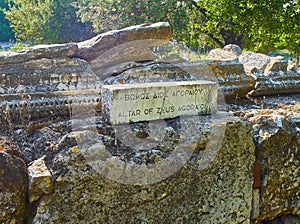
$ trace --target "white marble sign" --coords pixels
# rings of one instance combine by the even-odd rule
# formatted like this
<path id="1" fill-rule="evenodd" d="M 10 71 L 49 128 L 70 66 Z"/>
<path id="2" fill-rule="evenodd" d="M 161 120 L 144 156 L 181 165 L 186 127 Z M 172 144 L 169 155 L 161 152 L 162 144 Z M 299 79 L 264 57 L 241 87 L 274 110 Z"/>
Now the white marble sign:
<path id="1" fill-rule="evenodd" d="M 106 85 L 102 87 L 102 112 L 107 121 L 113 124 L 117 124 L 162 119 L 173 118 L 179 116 L 187 116 L 211 114 L 217 111 L 218 86 L 217 83 L 208 81 L 188 81 L 186 82 L 166 82 L 144 83 L 132 84 Z"/>

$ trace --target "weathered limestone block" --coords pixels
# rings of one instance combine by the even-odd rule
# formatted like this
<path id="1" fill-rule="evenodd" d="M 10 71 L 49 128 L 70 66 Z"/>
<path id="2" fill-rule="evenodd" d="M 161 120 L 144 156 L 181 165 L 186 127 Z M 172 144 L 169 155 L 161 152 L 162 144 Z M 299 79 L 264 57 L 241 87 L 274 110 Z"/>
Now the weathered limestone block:
<path id="1" fill-rule="evenodd" d="M 135 49 L 142 47 L 150 47 L 159 45 L 172 39 L 171 27 L 168 23 L 164 22 L 152 24 L 145 24 L 128 27 L 120 30 L 111 31 L 106 33 L 101 34 L 89 40 L 79 43 L 78 44 L 79 48 L 75 56 L 86 60 L 91 61 L 102 55 L 105 52 L 117 46 L 134 41 L 139 41 L 136 43 L 140 43 Z M 140 41 L 145 39 L 145 42 Z M 126 45 L 122 45 L 126 47 Z"/>
<path id="2" fill-rule="evenodd" d="M 260 224 L 262 220 L 272 220 L 281 215 L 300 215 L 300 208 L 299 199 L 300 195 L 299 188 L 300 183 L 299 174 L 299 167 L 300 163 L 299 159 L 300 141 L 299 132 L 300 122 L 294 118 L 300 117 L 300 113 L 292 113 L 287 110 L 273 111 L 266 110 L 264 113 L 255 115 L 249 120 L 253 125 L 255 132 L 254 138 L 257 143 L 257 147 L 256 152 L 257 158 L 261 165 L 261 175 L 260 202 L 259 214 L 255 222 Z M 299 103 L 295 103 L 293 110 L 295 111 L 299 111 L 300 107 Z"/>
<path id="3" fill-rule="evenodd" d="M 28 61 L 33 60 L 44 58 L 52 58 L 69 57 L 73 57 L 78 47 L 76 43 L 69 43 L 65 44 L 61 44 L 43 45 L 38 45 L 27 49 L 22 51 L 6 51 L 0 52 L 0 71 L 1 69 L 1 65 L 9 64 L 13 64 L 20 63 Z"/>
<path id="4" fill-rule="evenodd" d="M 222 90 L 222 94 L 225 100 L 228 102 L 244 97 L 249 91 L 253 90 L 254 83 L 254 79 L 250 76 L 246 75 L 244 71 L 243 66 L 240 62 L 236 61 L 211 61 L 201 61 L 178 64 L 177 66 L 181 68 L 186 73 L 190 75 L 190 79 L 197 80 L 209 80 L 218 82 L 220 90 Z"/>
<path id="5" fill-rule="evenodd" d="M 52 177 L 51 174 L 46 166 L 44 161 L 42 157 L 40 159 L 33 161 L 31 165 L 28 167 L 29 179 L 29 199 L 30 203 L 36 201 L 40 198 L 45 194 L 49 194 L 52 191 L 53 187 Z"/>
<path id="6" fill-rule="evenodd" d="M 300 91 L 300 76 L 298 75 L 293 75 L 297 73 L 292 73 L 292 74 L 284 76 L 277 76 L 269 78 L 267 77 L 261 77 L 261 76 L 255 80 L 255 85 L 253 91 L 250 92 L 250 95 L 255 96 L 269 95 L 276 94 L 282 94 L 299 93 Z"/>
<path id="7" fill-rule="evenodd" d="M 89 68 L 89 64 L 85 61 L 80 59 L 60 58 L 54 58 L 52 59 L 44 58 L 41 59 L 31 60 L 14 64 L 12 65 L 10 64 L 0 65 L 0 69 L 1 73 L 0 81 L 2 88 L 8 88 L 6 89 L 16 88 L 20 85 L 24 85 L 30 88 L 30 92 L 34 92 L 36 87 L 37 89 L 39 85 L 47 84 L 45 85 L 51 86 L 51 84 L 55 84 L 61 82 L 69 84 L 70 83 L 75 83 L 82 79 L 84 81 L 88 80 L 90 76 L 94 78 L 96 77 Z"/>
<path id="8" fill-rule="evenodd" d="M 216 77 L 219 82 L 220 88 L 221 89 L 225 99 L 228 102 L 235 100 L 238 98 L 242 98 L 246 96 L 249 91 L 253 90 L 254 85 L 254 81 L 252 77 L 245 74 L 243 66 L 240 62 L 234 61 L 222 61 L 218 62 L 208 62 L 208 66 Z"/>
<path id="9" fill-rule="evenodd" d="M 22 159 L 19 156 L 18 150 L 15 146 L 11 145 L 7 139 L 2 138 L 0 141 L 0 199 L 0 223 L 6 224 L 19 223 L 25 223 L 26 217 L 27 216 L 26 211 L 27 192 L 28 186 L 28 175 L 26 166 Z"/>
<path id="10" fill-rule="evenodd" d="M 223 47 L 224 52 L 225 51 L 227 51 L 236 55 L 236 56 L 240 56 L 238 55 L 242 54 L 242 49 L 237 45 L 233 44 L 229 44 Z"/>
<path id="11" fill-rule="evenodd" d="M 145 83 L 118 85 L 107 85 L 102 87 L 102 108 L 103 115 L 109 122 L 114 124 L 144 121 L 173 118 L 179 116 L 187 116 L 202 115 L 214 113 L 217 111 L 218 88 L 217 83 L 206 81 L 192 81 L 187 82 L 164 82 Z"/>
<path id="12" fill-rule="evenodd" d="M 270 62 L 265 69 L 264 74 L 269 77 L 281 75 L 285 75 L 286 70 L 287 72 L 287 68 L 288 62 L 282 57 L 270 57 Z"/>
<path id="13" fill-rule="evenodd" d="M 217 48 L 218 49 L 214 49 L 209 52 L 208 56 L 208 60 L 214 60 L 229 61 L 238 60 L 238 59 L 237 55 L 229 51 Z"/>
<path id="14" fill-rule="evenodd" d="M 10 124 L 18 125 L 22 124 L 26 126 L 31 121 L 49 116 L 66 116 L 70 115 L 71 107 L 72 102 L 91 101 L 95 101 L 100 98 L 99 94 L 101 86 L 97 76 L 93 72 L 87 62 L 81 59 L 59 58 L 42 58 L 18 63 L 11 65 L 8 64 L 0 65 L 1 74 L 0 78 L 1 90 L 0 100 L 1 98 L 0 111 L 2 124 Z"/>
<path id="15" fill-rule="evenodd" d="M 260 53 L 256 53 L 248 51 L 247 52 L 243 52 L 240 56 L 239 54 L 239 61 L 244 65 L 244 69 L 247 74 L 251 73 L 254 68 L 258 69 L 261 73 L 264 73 L 266 67 L 269 63 L 270 61 L 270 57 L 266 55 Z"/>
<path id="16" fill-rule="evenodd" d="M 201 167 L 201 160 L 205 158 L 205 150 L 196 152 L 191 159 L 175 174 L 160 182 L 147 185 L 125 185 L 105 178 L 90 166 L 82 153 L 87 150 L 76 145 L 76 135 L 69 135 L 69 138 L 73 138 L 69 146 L 65 144 L 50 161 L 52 172 L 56 181 L 54 192 L 43 197 L 38 205 L 36 215 L 33 219 L 33 223 L 152 223 L 250 223 L 250 218 L 252 194 L 252 165 L 254 161 L 254 145 L 250 126 L 239 122 L 227 125 L 222 146 L 207 168 Z M 103 137 L 94 137 L 91 141 L 100 141 L 98 146 L 106 144 L 102 141 Z"/>
<path id="17" fill-rule="evenodd" d="M 95 106 L 99 103 L 100 99 L 99 89 L 94 90 L 78 91 L 66 91 L 49 93 L 45 92 L 45 93 L 30 94 L 28 98 L 28 94 L 16 95 L 16 94 L 0 96 L 0 99 L 5 99 L 1 102 L 0 113 L 0 120 L 3 126 L 2 128 L 5 129 L 12 125 L 19 126 L 23 126 L 27 127 L 29 123 L 34 121 L 51 117 L 63 118 L 68 118 L 72 114 L 72 110 L 76 104 L 81 105 L 91 105 Z"/>
<path id="18" fill-rule="evenodd" d="M 126 63 L 130 63 L 146 61 L 154 61 L 158 57 L 146 46 L 159 45 L 160 40 L 137 40 L 135 41 L 129 42 L 116 46 L 111 49 L 109 49 L 90 62 L 93 72 L 99 76 L 102 80 L 107 78 L 107 74 Z M 161 45 L 162 44 L 167 41 L 161 41 Z"/>

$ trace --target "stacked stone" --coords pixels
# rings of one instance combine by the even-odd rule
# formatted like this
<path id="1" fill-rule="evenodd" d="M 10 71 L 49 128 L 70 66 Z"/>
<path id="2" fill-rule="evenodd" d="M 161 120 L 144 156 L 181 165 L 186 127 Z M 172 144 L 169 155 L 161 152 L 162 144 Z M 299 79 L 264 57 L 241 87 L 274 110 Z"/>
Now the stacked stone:
<path id="1" fill-rule="evenodd" d="M 93 83 L 92 88 L 94 92 L 100 89 L 97 85 L 97 77 L 92 74 L 89 69 L 89 64 L 85 61 L 74 56 L 78 48 L 77 44 L 56 44 L 54 45 L 39 45 L 20 52 L 0 52 L 0 68 L 1 74 L 0 78 L 1 106 L 1 118 L 3 123 L 10 122 L 16 125 L 27 123 L 30 120 L 35 120 L 52 116 L 64 116 L 70 113 L 69 109 L 72 102 L 85 100 L 96 102 L 95 97 L 90 97 L 91 93 L 86 91 L 91 88 L 91 83 Z"/>
<path id="2" fill-rule="evenodd" d="M 282 56 L 272 57 L 260 53 L 256 53 L 248 51 L 243 53 L 239 47 L 235 45 L 228 45 L 221 49 L 215 49 L 210 52 L 208 58 L 213 61 L 222 61 L 226 63 L 226 64 L 232 61 L 243 66 L 244 73 L 248 76 L 251 81 L 246 81 L 253 88 L 249 91 L 249 95 L 255 96 L 259 96 L 277 94 L 300 93 L 300 75 L 296 70 L 292 70 L 288 68 L 288 63 Z M 242 76 L 239 80 L 245 80 Z"/>
<path id="3" fill-rule="evenodd" d="M 221 49 L 211 50 L 207 61 L 187 62 L 181 58 L 159 57 L 151 48 L 155 48 L 169 42 L 173 37 L 169 23 L 157 23 L 152 25 L 147 24 L 135 26 L 98 35 L 93 38 L 80 43 L 74 43 L 50 45 L 41 45 L 17 52 L 0 52 L 0 84 L 2 120 L 13 119 L 14 124 L 24 122 L 24 116 L 30 116 L 31 121 L 52 115 L 57 116 L 70 116 L 72 104 L 97 104 L 100 100 L 101 84 L 116 84 L 177 81 L 195 81 L 200 80 L 217 81 L 224 97 L 227 102 L 242 98 L 249 94 L 255 96 L 273 94 L 295 93 L 300 91 L 300 75 L 294 71 L 287 71 L 287 62 L 282 58 L 270 57 L 266 55 L 249 52 L 242 53 L 241 49 L 235 45 L 229 45 Z"/>
<path id="4" fill-rule="evenodd" d="M 1 115 L 2 123 L 24 124 L 30 120 L 36 120 L 54 116 L 69 116 L 72 112 L 72 105 L 77 104 L 83 106 L 86 104 L 91 104 L 96 105 L 100 100 L 101 76 L 103 76 L 101 71 L 112 63 L 121 63 L 125 60 L 134 60 L 130 56 L 133 52 L 136 60 L 137 50 L 139 54 L 139 59 L 150 60 L 154 59 L 148 47 L 158 45 L 171 39 L 171 30 L 168 23 L 156 23 L 158 24 L 133 26 L 120 30 L 101 34 L 89 40 L 79 43 L 60 44 L 50 45 L 41 45 L 17 52 L 0 52 L 0 71 Z M 118 51 L 113 54 L 114 47 L 122 45 L 123 52 Z M 136 46 L 137 42 L 144 39 L 146 40 L 140 43 L 147 43 L 148 46 Z M 128 42 L 134 42 L 135 46 L 129 46 L 125 44 Z M 109 51 L 109 55 L 103 54 Z M 146 57 L 140 57 L 142 53 Z"/>

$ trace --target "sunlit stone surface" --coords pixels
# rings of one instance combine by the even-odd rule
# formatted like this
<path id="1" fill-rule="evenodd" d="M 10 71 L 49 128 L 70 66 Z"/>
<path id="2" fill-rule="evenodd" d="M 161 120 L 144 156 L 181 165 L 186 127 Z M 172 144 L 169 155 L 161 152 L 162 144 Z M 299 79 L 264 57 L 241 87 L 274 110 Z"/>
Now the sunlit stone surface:
<path id="1" fill-rule="evenodd" d="M 103 86 L 102 90 L 103 102 L 103 107 L 104 117 L 114 124 L 152 120 L 172 118 L 177 116 L 210 114 L 216 112 L 217 108 L 217 103 L 218 87 L 216 83 L 207 81 L 197 81 L 193 82 L 176 82 L 154 83 L 133 84 L 121 85 L 113 85 Z"/>

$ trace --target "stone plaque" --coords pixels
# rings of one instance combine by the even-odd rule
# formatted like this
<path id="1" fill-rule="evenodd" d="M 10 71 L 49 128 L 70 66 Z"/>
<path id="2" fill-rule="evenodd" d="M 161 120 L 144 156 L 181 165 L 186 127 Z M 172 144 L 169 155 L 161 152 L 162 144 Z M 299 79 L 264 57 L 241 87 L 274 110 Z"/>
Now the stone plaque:
<path id="1" fill-rule="evenodd" d="M 217 105 L 218 87 L 217 83 L 208 81 L 190 81 L 186 82 L 162 82 L 115 85 L 106 85 L 102 87 L 102 109 L 103 115 L 107 121 L 113 124 L 129 123 L 133 122 L 146 121 L 161 119 L 173 118 L 179 116 L 187 116 L 211 114 L 217 111 Z"/>

